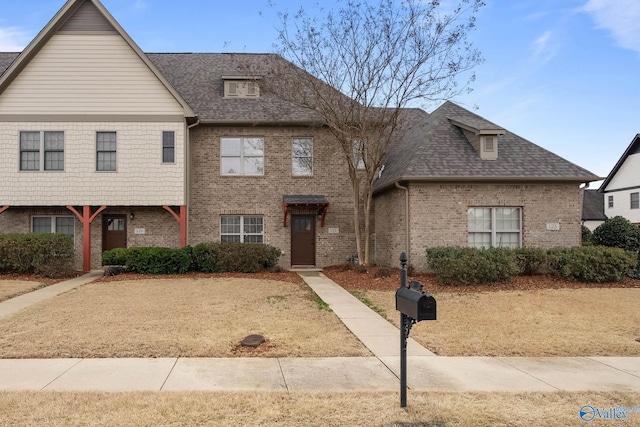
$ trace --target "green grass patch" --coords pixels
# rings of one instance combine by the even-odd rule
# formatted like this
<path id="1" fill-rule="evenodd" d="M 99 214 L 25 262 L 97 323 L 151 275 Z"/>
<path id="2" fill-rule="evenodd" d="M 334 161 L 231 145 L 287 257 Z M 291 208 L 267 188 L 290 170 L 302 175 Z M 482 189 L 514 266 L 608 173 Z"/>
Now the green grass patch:
<path id="1" fill-rule="evenodd" d="M 377 305 L 370 300 L 367 296 L 367 290 L 354 290 L 350 292 L 364 304 L 384 318 L 388 319 L 386 310 Z"/>

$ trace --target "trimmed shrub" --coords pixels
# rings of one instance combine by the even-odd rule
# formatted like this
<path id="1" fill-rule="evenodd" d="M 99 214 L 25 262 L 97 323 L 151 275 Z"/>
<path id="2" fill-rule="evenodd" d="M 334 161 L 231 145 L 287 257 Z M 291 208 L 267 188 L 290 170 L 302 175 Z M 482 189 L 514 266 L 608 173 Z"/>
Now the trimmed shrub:
<path id="1" fill-rule="evenodd" d="M 238 243 L 229 243 L 211 242 L 197 245 L 193 249 L 194 268 L 199 271 L 206 272 L 234 272 L 253 273 L 265 270 L 269 270 L 277 265 L 281 254 L 280 250 L 272 246 L 264 244 Z"/>
<path id="2" fill-rule="evenodd" d="M 502 248 L 479 249 L 473 248 L 445 247 L 427 248 L 427 259 L 430 267 L 436 274 L 440 283 L 450 285 L 489 284 L 511 280 L 519 272 L 514 250 Z"/>
<path id="3" fill-rule="evenodd" d="M 127 249 L 126 262 L 127 271 L 144 274 L 184 274 L 189 271 L 192 263 L 190 252 L 190 248 L 175 249 L 160 247 L 135 247 Z"/>
<path id="4" fill-rule="evenodd" d="M 593 243 L 592 238 L 593 240 L 593 234 L 591 230 L 587 227 L 583 225 L 582 226 L 581 228 L 582 232 L 581 238 L 582 244 L 583 246 L 592 245 Z"/>
<path id="5" fill-rule="evenodd" d="M 50 277 L 64 277 L 73 274 L 74 253 L 73 240 L 70 236 L 59 234 L 49 234 L 28 233 L 24 234 L 8 234 L 0 235 L 0 271 L 15 273 L 32 273 Z"/>
<path id="6" fill-rule="evenodd" d="M 594 230 L 592 240 L 595 245 L 599 245 L 624 249 L 630 251 L 640 251 L 640 228 L 621 216 L 617 216 L 607 220 Z"/>
<path id="7" fill-rule="evenodd" d="M 599 283 L 620 281 L 635 269 L 637 262 L 637 253 L 617 248 L 598 246 L 587 246 L 578 248 L 566 248 L 550 249 L 547 254 L 549 267 L 551 271 L 568 279 L 578 281 Z"/>
<path id="8" fill-rule="evenodd" d="M 102 265 L 105 266 L 121 265 L 123 266 L 127 264 L 128 249 L 124 248 L 116 248 L 111 250 L 103 252 L 102 257 Z"/>
<path id="9" fill-rule="evenodd" d="M 519 275 L 530 275 L 541 274 L 546 267 L 547 259 L 547 255 L 546 250 L 537 248 L 520 248 L 515 250 L 515 255 L 519 273 Z"/>

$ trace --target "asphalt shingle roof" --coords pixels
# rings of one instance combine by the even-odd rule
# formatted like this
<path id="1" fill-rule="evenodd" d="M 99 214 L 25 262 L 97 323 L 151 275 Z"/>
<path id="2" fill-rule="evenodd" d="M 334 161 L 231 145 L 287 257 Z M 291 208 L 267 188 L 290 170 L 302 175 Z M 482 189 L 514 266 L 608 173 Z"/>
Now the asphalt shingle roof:
<path id="1" fill-rule="evenodd" d="M 379 179 L 374 184 L 377 191 L 403 180 L 429 180 L 433 181 L 456 180 L 545 180 L 572 181 L 581 182 L 599 180 L 596 175 L 508 131 L 498 137 L 498 160 L 482 160 L 465 136 L 460 128 L 451 123 L 451 119 L 463 123 L 478 123 L 485 120 L 479 116 L 451 102 L 446 102 L 431 114 L 417 109 L 408 109 L 403 114 L 403 127 L 400 131 L 399 140 L 390 151 L 384 170 Z"/>
<path id="2" fill-rule="evenodd" d="M 513 181 L 538 180 L 557 180 L 581 182 L 600 180 L 598 176 L 508 131 L 498 137 L 498 160 L 482 160 L 457 125 L 452 124 L 452 120 L 480 129 L 502 129 L 491 122 L 451 102 L 446 102 L 431 114 L 419 109 L 407 109 L 403 111 L 403 125 L 385 163 L 385 169 L 375 184 L 376 192 L 403 180 L 509 180 Z M 258 99 L 224 99 L 222 75 L 266 75 L 268 70 L 263 69 L 274 61 L 286 61 L 279 56 L 271 54 L 169 53 L 149 53 L 148 57 L 151 61 L 195 112 L 202 123 L 209 123 L 254 125 L 259 123 L 300 124 L 319 123 L 319 117 L 311 111 L 281 100 L 266 92 Z M 19 53 L 0 53 L 0 76 L 11 64 Z"/>

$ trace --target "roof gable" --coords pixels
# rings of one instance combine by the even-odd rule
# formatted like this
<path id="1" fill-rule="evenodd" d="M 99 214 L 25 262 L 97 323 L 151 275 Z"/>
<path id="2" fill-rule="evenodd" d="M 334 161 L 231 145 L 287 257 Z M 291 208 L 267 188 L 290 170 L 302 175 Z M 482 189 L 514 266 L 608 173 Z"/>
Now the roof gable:
<path id="1" fill-rule="evenodd" d="M 69 0 L 23 51 L 17 57 L 0 76 L 0 96 L 4 92 L 51 39 L 55 34 L 66 34 L 77 32 L 111 33 L 120 35 L 125 42 L 172 96 L 182 107 L 185 117 L 194 117 L 195 114 L 188 104 L 157 69 L 154 65 L 98 0 Z"/>
<path id="2" fill-rule="evenodd" d="M 419 110 L 405 110 L 401 130 L 398 135 L 398 140 L 389 153 L 384 171 L 375 183 L 375 190 L 379 191 L 402 181 L 490 181 L 513 182 L 544 181 L 589 182 L 599 180 L 598 176 L 506 130 L 499 137 L 500 144 L 499 157 L 489 162 L 483 160 L 469 142 L 462 129 L 453 123 L 476 123 L 480 120 L 491 123 L 471 112 L 448 101 L 429 115 Z M 493 129 L 502 129 L 498 126 L 491 124 Z"/>
<path id="3" fill-rule="evenodd" d="M 620 170 L 623 165 L 629 156 L 634 155 L 640 153 L 640 134 L 637 134 L 632 141 L 609 174 L 608 175 L 603 182 L 598 191 L 607 192 L 607 188 Z"/>

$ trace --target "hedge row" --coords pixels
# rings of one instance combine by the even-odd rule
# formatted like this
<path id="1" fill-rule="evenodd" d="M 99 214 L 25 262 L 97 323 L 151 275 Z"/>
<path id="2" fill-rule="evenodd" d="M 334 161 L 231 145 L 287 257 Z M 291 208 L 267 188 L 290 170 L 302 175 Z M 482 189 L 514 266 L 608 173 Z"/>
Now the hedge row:
<path id="1" fill-rule="evenodd" d="M 27 234 L 6 234 L 0 235 L 0 271 L 9 273 L 28 274 L 35 274 L 56 278 L 70 276 L 74 271 L 74 251 L 73 240 L 70 236 L 58 234 L 25 233 Z"/>
<path id="2" fill-rule="evenodd" d="M 473 248 L 439 247 L 427 249 L 427 259 L 430 269 L 434 271 L 440 283 L 450 285 L 489 284 L 508 281 L 517 275 L 529 275 L 543 273 L 552 273 L 571 280 L 596 283 L 619 281 L 633 272 L 638 259 L 636 253 L 617 248 L 598 246 L 586 246 L 577 248 L 560 248 L 545 250 L 532 248 L 510 249 L 502 248 L 480 249 Z"/>
<path id="3" fill-rule="evenodd" d="M 188 246 L 181 249 L 176 249 L 152 247 L 140 247 L 110 250 L 103 253 L 103 265 L 124 265 L 129 272 L 148 274 L 183 274 L 189 271 L 210 272 L 241 272 L 252 273 L 275 267 L 281 254 L 280 249 L 264 244 L 210 242 L 197 245 L 193 247 Z"/>

